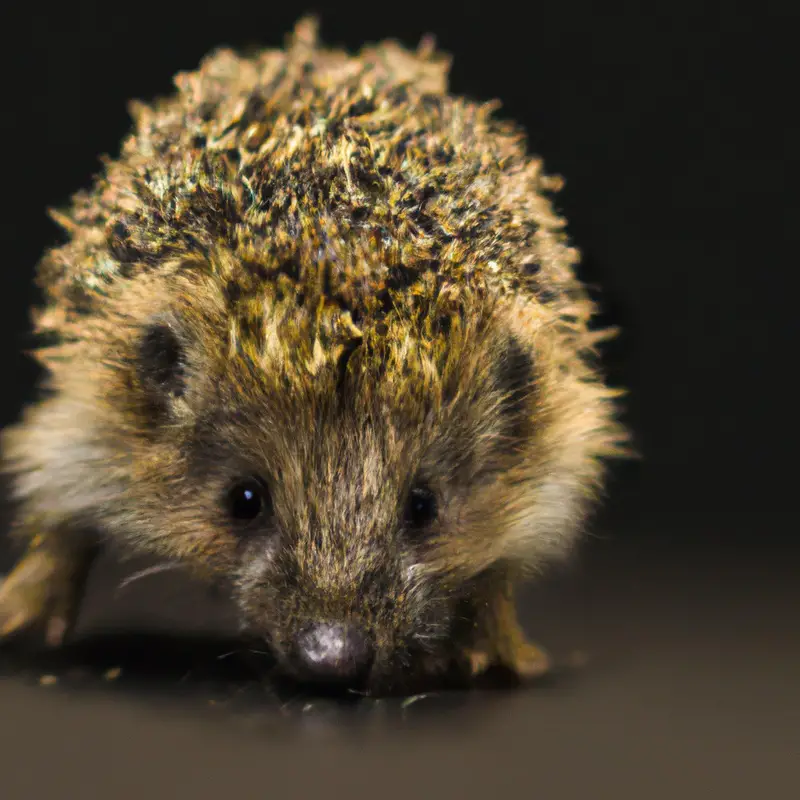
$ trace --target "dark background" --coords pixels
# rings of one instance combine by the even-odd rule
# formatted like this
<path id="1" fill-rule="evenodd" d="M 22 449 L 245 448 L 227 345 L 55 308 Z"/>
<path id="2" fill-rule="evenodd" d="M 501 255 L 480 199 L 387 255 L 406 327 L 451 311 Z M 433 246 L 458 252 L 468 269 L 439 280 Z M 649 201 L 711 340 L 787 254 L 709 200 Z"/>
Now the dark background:
<path id="1" fill-rule="evenodd" d="M 519 120 L 529 132 L 529 146 L 568 181 L 558 203 L 583 254 L 585 279 L 601 285 L 605 319 L 624 328 L 606 356 L 611 378 L 630 389 L 627 415 L 643 460 L 618 467 L 592 537 L 576 563 L 532 590 L 524 605 L 530 627 L 556 649 L 589 651 L 588 665 L 564 685 L 459 700 L 469 707 L 463 723 L 439 730 L 451 708 L 423 716 L 412 737 L 402 738 L 411 705 L 392 723 L 333 711 L 321 740 L 316 726 L 274 723 L 266 737 L 249 731 L 242 740 L 222 723 L 191 722 L 139 697 L 144 676 L 151 690 L 171 687 L 189 650 L 198 658 L 215 644 L 208 631 L 225 629 L 225 617 L 164 575 L 119 600 L 105 572 L 87 611 L 86 645 L 72 660 L 89 669 L 122 660 L 136 677 L 126 701 L 29 688 L 38 664 L 8 667 L 0 691 L 0 741 L 16 732 L 11 749 L 0 744 L 0 776 L 15 798 L 44 793 L 49 774 L 36 766 L 46 758 L 65 789 L 129 796 L 210 796 L 233 789 L 262 795 L 286 783 L 310 791 L 406 793 L 444 787 L 465 797 L 494 791 L 555 797 L 592 791 L 621 797 L 704 796 L 717 791 L 793 796 L 800 782 L 788 763 L 800 744 L 798 613 L 800 609 L 795 478 L 797 309 L 796 154 L 799 130 L 795 124 L 798 12 L 770 3 L 587 3 L 531 4 L 522 12 L 507 2 L 336 4 L 70 3 L 49 11 L 32 3 L 4 13 L 0 251 L 0 424 L 8 424 L 31 397 L 35 370 L 24 357 L 33 268 L 44 247 L 59 240 L 44 208 L 63 204 L 99 170 L 98 154 L 115 152 L 128 126 L 126 101 L 169 92 L 173 73 L 194 67 L 217 44 L 277 46 L 304 10 L 320 11 L 324 42 L 349 47 L 391 36 L 412 47 L 429 31 L 454 58 L 450 88 L 478 100 L 503 99 L 502 115 Z M 374 746 L 352 748 L 349 735 L 367 730 Z M 195 644 L 175 645 L 177 630 L 200 632 Z M 134 628 L 144 639 L 124 638 Z"/>

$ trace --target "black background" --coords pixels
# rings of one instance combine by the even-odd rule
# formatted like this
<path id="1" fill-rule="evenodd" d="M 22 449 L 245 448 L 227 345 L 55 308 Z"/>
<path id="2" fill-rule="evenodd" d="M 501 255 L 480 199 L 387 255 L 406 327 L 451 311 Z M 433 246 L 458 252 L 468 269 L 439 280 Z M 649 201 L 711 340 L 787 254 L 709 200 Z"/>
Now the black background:
<path id="1" fill-rule="evenodd" d="M 606 358 L 612 379 L 629 387 L 628 416 L 642 460 L 618 468 L 587 555 L 563 587 L 530 600 L 532 620 L 544 605 L 556 641 L 562 591 L 564 618 L 600 649 L 608 636 L 612 663 L 673 664 L 657 678 L 606 666 L 606 685 L 579 689 L 568 716 L 550 721 L 599 736 L 583 743 L 596 752 L 613 708 L 642 709 L 626 687 L 673 681 L 676 693 L 657 708 L 686 721 L 686 733 L 716 722 L 695 744 L 710 758 L 696 773 L 744 789 L 710 754 L 742 748 L 733 759 L 754 781 L 779 780 L 780 768 L 753 760 L 771 735 L 782 745 L 800 740 L 796 693 L 733 714 L 743 696 L 754 698 L 781 675 L 798 675 L 796 466 L 797 240 L 796 149 L 797 12 L 768 3 L 586 3 L 516 5 L 509 3 L 343 3 L 312 7 L 282 3 L 69 3 L 50 11 L 31 3 L 3 13 L 2 180 L 0 227 L 0 424 L 8 424 L 31 397 L 35 370 L 24 357 L 33 268 L 42 250 L 60 236 L 44 209 L 62 204 L 98 170 L 100 153 L 114 153 L 128 126 L 126 101 L 168 93 L 174 72 L 192 68 L 217 44 L 276 46 L 305 10 L 320 11 L 324 42 L 349 47 L 391 36 L 412 47 L 429 31 L 454 58 L 450 89 L 477 100 L 502 99 L 501 115 L 519 120 L 529 132 L 529 147 L 568 182 L 558 201 L 583 256 L 586 279 L 601 284 L 605 317 L 624 329 Z M 630 796 L 656 796 L 659 774 L 687 777 L 658 736 L 668 729 L 645 717 L 640 732 L 617 727 L 616 755 L 633 749 L 644 781 Z M 103 726 L 120 725 L 111 709 L 92 729 L 92 712 L 10 692 L 2 700 L 22 720 L 40 714 L 39 728 L 31 722 L 30 764 L 42 729 L 70 717 L 101 748 Z M 553 746 L 553 758 L 576 781 L 585 752 L 558 751 L 535 721 L 511 721 L 520 699 L 501 711 L 533 747 Z M 623 761 L 618 771 L 598 772 L 594 788 L 627 796 Z M 460 759 L 437 761 L 434 748 L 426 780 L 447 784 Z M 522 750 L 495 768 L 524 777 L 533 756 Z M 685 684 L 706 653 L 718 670 L 690 691 Z M 154 619 L 173 602 L 142 590 L 141 607 L 152 604 Z M 675 646 L 657 654 L 651 647 L 669 630 Z M 734 675 L 739 682 L 725 696 L 712 693 Z M 140 791 L 158 794 L 156 774 Z M 70 760 L 72 785 L 83 774 Z M 590 704 L 605 698 L 608 708 L 601 713 Z"/>

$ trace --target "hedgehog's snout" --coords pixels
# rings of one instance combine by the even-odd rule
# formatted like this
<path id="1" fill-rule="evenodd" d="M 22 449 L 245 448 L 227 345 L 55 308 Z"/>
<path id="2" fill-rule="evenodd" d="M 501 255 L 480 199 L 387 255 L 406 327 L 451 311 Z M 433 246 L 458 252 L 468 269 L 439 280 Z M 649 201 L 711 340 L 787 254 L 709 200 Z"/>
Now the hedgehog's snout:
<path id="1" fill-rule="evenodd" d="M 295 671 L 306 679 L 328 683 L 346 683 L 350 685 L 362 683 L 368 674 L 374 657 L 374 650 L 367 635 L 356 625 L 331 622 L 318 622 L 303 627 L 296 636 L 290 652 L 290 658 Z"/>

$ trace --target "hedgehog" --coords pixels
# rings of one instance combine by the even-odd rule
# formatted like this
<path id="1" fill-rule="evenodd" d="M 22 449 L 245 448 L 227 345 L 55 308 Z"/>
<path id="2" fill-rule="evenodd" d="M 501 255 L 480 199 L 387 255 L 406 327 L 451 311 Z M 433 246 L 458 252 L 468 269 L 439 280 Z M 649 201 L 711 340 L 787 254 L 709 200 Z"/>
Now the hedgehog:
<path id="1" fill-rule="evenodd" d="M 363 47 L 357 54 L 319 43 L 316 18 L 302 18 L 280 48 L 243 52 L 220 47 L 191 72 L 178 73 L 171 96 L 130 104 L 134 128 L 88 189 L 74 195 L 67 208 L 50 212 L 66 237 L 43 255 L 36 272 L 43 299 L 32 311 L 36 358 L 45 369 L 40 395 L 2 435 L 2 463 L 18 508 L 12 528 L 20 559 L 0 584 L 0 638 L 34 633 L 43 646 L 59 647 L 73 631 L 92 562 L 107 543 L 183 566 L 200 580 L 226 585 L 245 634 L 268 647 L 279 673 L 294 679 L 378 694 L 459 674 L 473 680 L 497 666 L 525 681 L 550 670 L 548 651 L 528 640 L 518 621 L 514 595 L 520 583 L 572 552 L 605 488 L 608 459 L 627 453 L 617 398 L 602 370 L 597 346 L 615 332 L 597 325 L 597 305 L 577 273 L 580 257 L 552 200 L 563 183 L 528 152 L 525 130 L 497 117 L 498 102 L 477 103 L 448 91 L 449 58 L 429 35 L 412 51 L 394 39 Z"/>

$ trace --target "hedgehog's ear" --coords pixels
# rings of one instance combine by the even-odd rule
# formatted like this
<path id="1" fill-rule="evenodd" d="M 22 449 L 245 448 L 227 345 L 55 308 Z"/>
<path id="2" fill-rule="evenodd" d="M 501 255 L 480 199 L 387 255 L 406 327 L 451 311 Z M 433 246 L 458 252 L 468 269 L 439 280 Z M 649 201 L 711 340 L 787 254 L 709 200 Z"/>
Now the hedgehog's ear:
<path id="1" fill-rule="evenodd" d="M 494 385 L 499 397 L 500 414 L 506 428 L 506 435 L 511 442 L 518 442 L 526 438 L 531 432 L 533 413 L 533 405 L 536 389 L 536 374 L 532 347 L 514 333 L 510 333 L 497 343 L 493 371 Z"/>
<path id="2" fill-rule="evenodd" d="M 138 352 L 138 371 L 142 385 L 152 400 L 161 405 L 181 396 L 185 390 L 186 370 L 185 345 L 173 322 L 163 319 L 157 319 L 151 321 L 144 329 L 139 341 Z"/>

